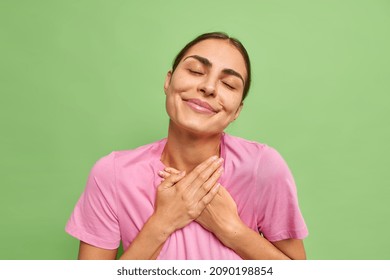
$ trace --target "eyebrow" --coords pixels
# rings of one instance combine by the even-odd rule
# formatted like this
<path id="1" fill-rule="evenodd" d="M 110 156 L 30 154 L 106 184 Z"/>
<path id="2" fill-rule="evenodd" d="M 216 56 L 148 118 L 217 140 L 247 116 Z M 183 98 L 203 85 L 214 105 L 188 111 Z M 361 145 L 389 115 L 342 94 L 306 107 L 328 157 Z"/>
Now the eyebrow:
<path id="1" fill-rule="evenodd" d="M 187 57 L 182 61 L 184 61 L 189 58 L 193 58 L 197 60 L 201 63 L 207 67 L 211 67 L 212 65 L 212 64 L 207 58 L 196 55 L 192 55 Z M 232 69 L 228 68 L 224 69 L 222 71 L 224 74 L 231 75 L 235 76 L 242 80 L 243 85 L 245 85 L 244 79 L 243 78 L 241 74 L 240 74 L 236 71 Z"/>

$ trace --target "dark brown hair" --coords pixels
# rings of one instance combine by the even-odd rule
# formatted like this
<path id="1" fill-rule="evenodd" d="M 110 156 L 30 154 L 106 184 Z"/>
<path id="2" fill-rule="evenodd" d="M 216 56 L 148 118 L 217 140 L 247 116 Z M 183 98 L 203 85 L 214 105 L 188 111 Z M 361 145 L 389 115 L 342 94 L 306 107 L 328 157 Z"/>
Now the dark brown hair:
<path id="1" fill-rule="evenodd" d="M 234 46 L 242 55 L 244 59 L 247 72 L 247 76 L 245 81 L 242 101 L 246 98 L 250 87 L 251 79 L 251 69 L 249 56 L 245 48 L 239 40 L 229 36 L 225 33 L 221 32 L 210 32 L 212 33 L 207 33 L 200 35 L 191 41 L 178 53 L 173 62 L 172 69 L 172 74 L 180 62 L 183 58 L 187 51 L 193 46 L 202 41 L 209 39 L 215 39 L 226 40 Z"/>

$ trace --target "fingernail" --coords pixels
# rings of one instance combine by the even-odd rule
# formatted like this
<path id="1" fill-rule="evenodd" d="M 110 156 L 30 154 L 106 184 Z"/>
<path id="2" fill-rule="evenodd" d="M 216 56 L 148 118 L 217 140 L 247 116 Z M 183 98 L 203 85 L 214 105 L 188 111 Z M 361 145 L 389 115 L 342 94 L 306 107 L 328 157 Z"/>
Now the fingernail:
<path id="1" fill-rule="evenodd" d="M 218 169 L 218 173 L 222 173 L 224 169 L 225 168 L 221 167 Z"/>
<path id="2" fill-rule="evenodd" d="M 218 157 L 218 156 L 215 155 L 211 157 L 211 160 L 214 161 L 219 158 Z"/>
<path id="3" fill-rule="evenodd" d="M 220 187 L 221 186 L 220 183 L 217 183 L 216 187 L 215 185 L 215 190 L 218 190 Z"/>
<path id="4" fill-rule="evenodd" d="M 219 158 L 217 162 L 220 163 L 221 163 L 225 160 L 223 158 Z"/>
<path id="5" fill-rule="evenodd" d="M 163 176 L 164 175 L 163 171 L 158 171 L 158 175 Z"/>
<path id="6" fill-rule="evenodd" d="M 185 171 L 182 171 L 177 175 L 182 176 L 185 174 Z"/>

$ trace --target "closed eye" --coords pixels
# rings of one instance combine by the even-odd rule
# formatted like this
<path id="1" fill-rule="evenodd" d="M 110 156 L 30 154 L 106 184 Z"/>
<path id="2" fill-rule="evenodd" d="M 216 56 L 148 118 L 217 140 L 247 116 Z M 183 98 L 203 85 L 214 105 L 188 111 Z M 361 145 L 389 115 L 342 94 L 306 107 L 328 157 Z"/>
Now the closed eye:
<path id="1" fill-rule="evenodd" d="M 226 87 L 232 90 L 236 89 L 234 88 L 236 87 L 234 87 L 228 83 L 226 82 L 222 82 Z"/>
<path id="2" fill-rule="evenodd" d="M 189 69 L 187 70 L 192 74 L 199 75 L 203 75 L 203 73 L 195 70 Z"/>

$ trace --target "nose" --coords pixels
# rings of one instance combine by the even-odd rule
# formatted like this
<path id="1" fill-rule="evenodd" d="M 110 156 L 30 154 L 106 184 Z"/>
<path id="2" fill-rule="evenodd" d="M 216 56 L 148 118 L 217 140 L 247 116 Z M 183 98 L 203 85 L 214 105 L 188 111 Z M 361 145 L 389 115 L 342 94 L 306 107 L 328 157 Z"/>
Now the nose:
<path id="1" fill-rule="evenodd" d="M 199 85 L 199 90 L 203 95 L 207 96 L 211 95 L 215 95 L 216 94 L 216 90 L 215 81 L 214 81 L 210 78 L 208 79 L 207 79 Z"/>

